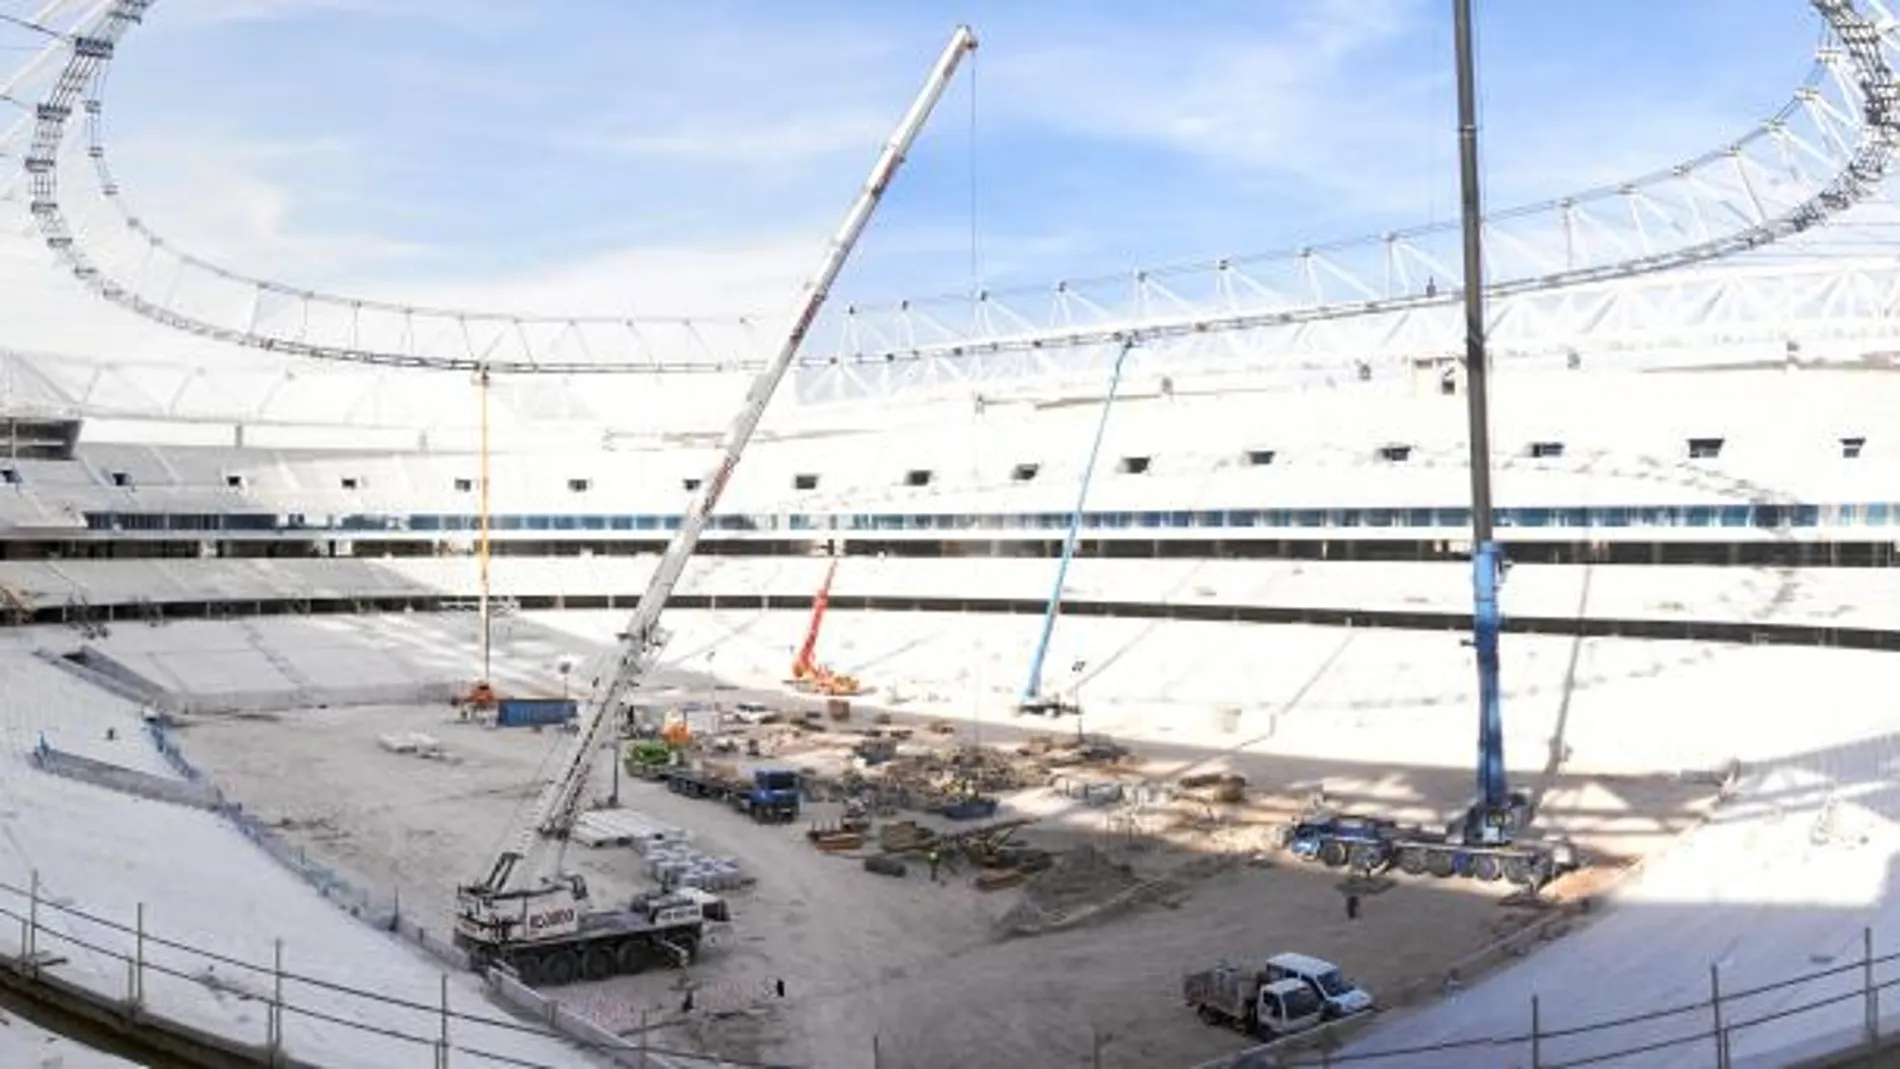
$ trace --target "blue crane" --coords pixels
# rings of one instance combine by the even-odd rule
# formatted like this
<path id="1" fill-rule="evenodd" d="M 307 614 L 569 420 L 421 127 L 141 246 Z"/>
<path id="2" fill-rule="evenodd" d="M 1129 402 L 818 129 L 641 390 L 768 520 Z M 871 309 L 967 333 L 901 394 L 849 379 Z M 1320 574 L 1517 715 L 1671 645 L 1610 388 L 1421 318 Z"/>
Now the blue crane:
<path id="1" fill-rule="evenodd" d="M 1295 854 L 1332 866 L 1370 872 L 1392 865 L 1410 874 L 1429 873 L 1437 877 L 1470 876 L 1485 882 L 1505 879 L 1533 890 L 1578 865 L 1578 854 L 1566 840 L 1540 841 L 1524 834 L 1533 814 L 1529 796 L 1510 789 L 1504 758 L 1499 645 L 1502 620 L 1498 594 L 1507 566 L 1494 532 L 1490 459 L 1480 193 L 1477 148 L 1475 72 L 1472 51 L 1471 0 L 1454 0 L 1463 246 L 1466 386 L 1472 507 L 1473 646 L 1478 680 L 1479 718 L 1476 798 L 1460 818 L 1442 831 L 1411 826 L 1376 817 L 1324 812 L 1299 819 L 1285 828 L 1285 841 Z"/>
<path id="2" fill-rule="evenodd" d="M 1071 514 L 1057 569 L 1053 588 L 1047 602 L 1029 672 L 1018 706 L 1018 712 L 1054 715 L 1080 711 L 1072 704 L 1065 704 L 1062 699 L 1044 697 L 1042 691 L 1044 665 L 1059 610 L 1067 572 L 1078 544 L 1088 493 L 1104 439 L 1110 413 L 1118 396 L 1126 359 L 1136 344 L 1131 338 L 1121 342 L 1113 364 L 1108 389 L 1105 395 L 1086 462 L 1081 475 L 1076 505 Z"/>
<path id="3" fill-rule="evenodd" d="M 1509 789 L 1503 750 L 1499 642 L 1502 620 L 1498 596 L 1506 565 L 1494 534 L 1488 411 L 1488 367 L 1482 257 L 1482 209 L 1477 138 L 1475 66 L 1471 0 L 1453 0 L 1459 133 L 1464 289 L 1466 386 L 1473 531 L 1471 551 L 1474 592 L 1473 635 L 1479 698 L 1477 797 L 1465 816 L 1464 841 L 1501 845 L 1513 841 L 1530 818 L 1529 796 Z"/>

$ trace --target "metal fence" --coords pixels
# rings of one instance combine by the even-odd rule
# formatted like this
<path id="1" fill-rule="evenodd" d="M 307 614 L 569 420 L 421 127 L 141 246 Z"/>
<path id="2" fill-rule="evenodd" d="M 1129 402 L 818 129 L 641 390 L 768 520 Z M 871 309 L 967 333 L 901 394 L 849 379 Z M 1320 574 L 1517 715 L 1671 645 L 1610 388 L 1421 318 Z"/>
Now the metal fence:
<path id="1" fill-rule="evenodd" d="M 26 889 L 0 882 L 0 922 L 18 929 L 16 952 L 0 951 L 0 963 L 23 975 L 59 974 L 63 960 L 78 950 L 123 966 L 123 991 L 105 992 L 69 974 L 57 976 L 68 990 L 84 990 L 95 1003 L 110 1006 L 127 1021 L 168 1022 L 175 1032 L 207 1038 L 275 1065 L 295 1059 L 297 1051 L 285 1048 L 285 1021 L 298 1017 L 391 1040 L 417 1051 L 417 1063 L 441 1069 L 462 1065 L 557 1069 L 557 1064 L 532 1061 L 483 1047 L 480 1039 L 464 1039 L 471 1025 L 555 1040 L 625 1065 L 654 1069 L 764 1065 L 732 1062 L 715 1056 L 648 1045 L 645 1032 L 678 1022 L 660 1021 L 626 1039 L 577 1018 L 561 1004 L 530 992 L 495 990 L 512 982 L 499 972 L 484 978 L 492 994 L 515 996 L 506 1000 L 540 1009 L 535 1022 L 457 1008 L 450 1003 L 450 973 L 440 973 L 440 997 L 431 1003 L 401 997 L 286 967 L 283 939 L 274 940 L 273 960 L 265 964 L 190 945 L 156 931 L 144 903 L 127 919 L 113 919 L 47 894 L 36 871 Z M 147 984 L 156 978 L 177 980 L 263 1004 L 265 1011 L 256 1035 L 241 1036 L 184 1023 L 147 1000 Z M 363 1019 L 362 1007 L 382 1007 L 377 1023 Z M 559 1023 L 579 1024 L 580 1028 L 556 1028 Z"/>
<path id="2" fill-rule="evenodd" d="M 1348 1034 L 1363 1022 L 1350 1021 L 1201 1063 L 1194 1069 L 1291 1069 L 1295 1067 L 1368 1066 L 1377 1069 L 1406 1065 L 1423 1056 L 1466 1051 L 1473 1064 L 1527 1065 L 1535 1069 L 1554 1069 L 1619 1064 L 1648 1053 L 1669 1050 L 1705 1052 L 1715 1069 L 1735 1069 L 1735 1038 L 1771 1022 L 1840 1007 L 1859 1007 L 1858 1024 L 1845 1029 L 1820 1027 L 1795 1049 L 1756 1055 L 1780 1063 L 1859 1049 L 1879 1049 L 1884 1040 L 1881 1029 L 1881 992 L 1900 985 L 1900 975 L 1877 977 L 1876 970 L 1900 960 L 1900 952 L 1875 953 L 1872 929 L 1862 929 L 1862 953 L 1854 960 L 1754 986 L 1725 985 L 1718 965 L 1708 965 L 1706 997 L 1603 1020 L 1553 1027 L 1538 996 L 1526 998 L 1524 1031 L 1398 1048 L 1341 1051 Z M 1653 1035 L 1660 1022 L 1669 1022 L 1661 1039 Z M 1627 1034 L 1648 1025 L 1643 1036 Z"/>
<path id="3" fill-rule="evenodd" d="M 226 804 L 216 810 L 242 835 L 336 906 L 372 927 L 397 934 L 457 971 L 469 969 L 468 957 L 446 939 L 403 916 L 397 897 L 381 900 L 333 870 L 309 858 L 307 853 L 238 805 Z M 485 978 L 490 990 L 501 1002 L 545 1023 L 551 1031 L 582 1047 L 603 1051 L 636 1052 L 640 1065 L 668 1069 L 677 1063 L 667 1061 L 665 1055 L 630 1045 L 555 1000 L 544 997 L 499 971 L 490 971 Z M 188 782 L 214 788 L 209 778 L 186 757 L 161 719 L 151 718 L 145 722 L 149 736 L 167 763 Z M 704 1063 L 724 1065 L 716 1059 L 699 1059 Z M 643 1037 L 648 1029 L 643 1025 L 637 1032 Z"/>

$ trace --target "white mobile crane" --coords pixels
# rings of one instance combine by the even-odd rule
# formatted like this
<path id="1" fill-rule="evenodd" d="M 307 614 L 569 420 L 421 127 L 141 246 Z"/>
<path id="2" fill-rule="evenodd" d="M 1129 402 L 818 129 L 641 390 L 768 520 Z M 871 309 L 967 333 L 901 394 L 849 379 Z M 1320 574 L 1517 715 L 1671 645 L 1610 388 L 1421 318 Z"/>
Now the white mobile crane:
<path id="1" fill-rule="evenodd" d="M 553 985 L 638 971 L 655 959 L 685 965 L 695 956 L 706 922 L 729 920 L 725 903 L 711 894 L 695 891 L 641 895 L 624 907 L 592 908 L 584 877 L 564 870 L 565 844 L 581 813 L 597 753 L 640 681 L 652 670 L 668 638 L 658 621 L 748 442 L 887 187 L 964 57 L 977 46 L 969 27 L 958 27 L 923 87 L 882 152 L 805 293 L 790 333 L 775 357 L 756 377 L 724 441 L 721 458 L 685 514 L 632 616 L 609 671 L 587 701 L 570 751 L 541 798 L 533 819 L 480 882 L 458 886 L 454 939 L 478 969 L 504 963 L 530 985 Z"/>

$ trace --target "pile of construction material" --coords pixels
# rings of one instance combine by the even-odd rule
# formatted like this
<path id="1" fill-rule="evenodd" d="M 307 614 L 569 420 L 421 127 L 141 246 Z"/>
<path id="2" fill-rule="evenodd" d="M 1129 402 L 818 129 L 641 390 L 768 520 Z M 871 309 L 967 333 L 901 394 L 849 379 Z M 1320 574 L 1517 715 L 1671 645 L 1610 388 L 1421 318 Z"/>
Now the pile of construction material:
<path id="1" fill-rule="evenodd" d="M 747 886 L 755 880 L 743 871 L 737 858 L 726 856 L 717 857 L 700 852 L 684 842 L 676 840 L 650 840 L 634 844 L 647 862 L 648 874 L 663 888 L 669 890 L 691 887 L 709 891 L 730 891 Z"/>
<path id="2" fill-rule="evenodd" d="M 840 781 L 843 794 L 863 799 L 881 814 L 899 808 L 934 812 L 975 797 L 1045 785 L 1051 780 L 1047 769 L 988 748 L 965 745 L 951 750 L 903 753 L 862 770 L 849 771 Z"/>
<path id="3" fill-rule="evenodd" d="M 589 847 L 632 846 L 644 856 L 653 844 L 664 842 L 683 843 L 691 838 L 688 831 L 632 810 L 622 809 L 602 809 L 585 812 L 578 820 L 571 834 L 572 839 Z"/>
<path id="4" fill-rule="evenodd" d="M 1016 834 L 1033 821 L 1019 818 L 995 822 L 956 832 L 942 833 L 912 821 L 887 822 L 878 829 L 877 842 L 884 856 L 937 854 L 942 861 L 956 868 L 966 864 L 979 869 L 974 885 L 980 890 L 990 891 L 1016 885 L 1026 877 L 1049 867 L 1051 860 L 1047 851 L 1036 849 L 1015 841 Z M 867 870 L 883 872 L 867 864 Z M 898 876 L 902 872 L 881 873 Z"/>
<path id="5" fill-rule="evenodd" d="M 1208 801 L 1223 804 L 1239 804 L 1246 798 L 1247 777 L 1238 774 L 1202 773 L 1183 776 L 1178 782 L 1180 787 Z"/>
<path id="6" fill-rule="evenodd" d="M 1104 807 L 1126 803 L 1137 804 L 1150 801 L 1167 801 L 1166 797 L 1150 785 L 1131 783 L 1118 780 L 1070 776 L 1056 777 L 1053 788 L 1063 796 L 1091 807 Z"/>
<path id="7" fill-rule="evenodd" d="M 440 741 L 431 736 L 418 732 L 406 732 L 379 736 L 377 741 L 382 748 L 392 753 L 407 754 L 428 759 L 442 760 L 448 756 Z"/>
<path id="8" fill-rule="evenodd" d="M 1037 759 L 1042 765 L 1051 768 L 1064 768 L 1082 764 L 1101 765 L 1113 765 L 1125 762 L 1133 757 L 1132 751 L 1106 736 L 1093 734 L 1055 737 L 1048 735 L 1034 735 L 1017 751 L 1020 755 Z"/>

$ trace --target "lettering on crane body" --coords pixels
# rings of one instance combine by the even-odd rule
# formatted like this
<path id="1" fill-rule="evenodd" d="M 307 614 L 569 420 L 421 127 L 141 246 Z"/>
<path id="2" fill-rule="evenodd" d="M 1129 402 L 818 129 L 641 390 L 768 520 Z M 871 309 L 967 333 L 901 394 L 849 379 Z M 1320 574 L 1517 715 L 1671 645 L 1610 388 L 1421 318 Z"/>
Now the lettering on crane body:
<path id="1" fill-rule="evenodd" d="M 695 903 L 685 905 L 668 907 L 657 912 L 652 923 L 658 926 L 669 926 L 693 923 L 703 919 L 701 907 Z"/>
<path id="2" fill-rule="evenodd" d="M 536 932 L 574 923 L 576 919 L 576 910 L 571 907 L 564 907 L 542 913 L 532 914 L 528 917 L 528 929 Z"/>

